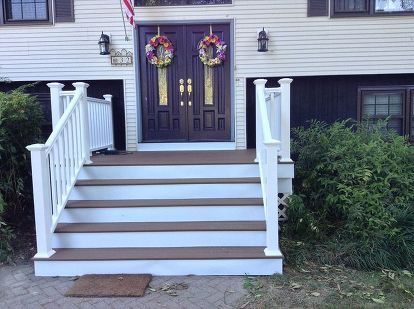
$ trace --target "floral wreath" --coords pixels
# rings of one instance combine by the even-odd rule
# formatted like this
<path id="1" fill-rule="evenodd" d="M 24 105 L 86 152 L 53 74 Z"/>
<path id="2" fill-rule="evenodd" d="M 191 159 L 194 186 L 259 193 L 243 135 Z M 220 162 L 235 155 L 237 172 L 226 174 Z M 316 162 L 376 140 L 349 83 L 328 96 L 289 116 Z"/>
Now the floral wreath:
<path id="1" fill-rule="evenodd" d="M 146 56 L 149 62 L 159 68 L 164 68 L 170 65 L 174 56 L 174 49 L 173 45 L 169 39 L 165 36 L 157 35 L 151 38 L 149 42 L 145 47 L 146 52 Z M 157 57 L 157 47 L 161 45 L 165 48 L 165 53 L 163 59 Z"/>
<path id="2" fill-rule="evenodd" d="M 214 67 L 220 65 L 226 58 L 226 50 L 227 46 L 218 36 L 214 34 L 210 34 L 200 41 L 198 47 L 200 60 L 206 65 L 210 67 Z M 213 44 L 217 49 L 216 54 L 216 58 L 210 58 L 208 54 L 208 48 Z"/>

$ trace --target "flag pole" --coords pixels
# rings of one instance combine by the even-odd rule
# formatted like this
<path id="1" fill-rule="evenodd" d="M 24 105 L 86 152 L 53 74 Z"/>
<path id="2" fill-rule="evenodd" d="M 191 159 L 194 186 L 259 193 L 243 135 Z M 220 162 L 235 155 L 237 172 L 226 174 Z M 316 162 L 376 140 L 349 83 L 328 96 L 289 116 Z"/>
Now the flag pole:
<path id="1" fill-rule="evenodd" d="M 122 4 L 122 0 L 119 1 L 120 4 L 121 14 L 123 22 L 124 31 L 125 35 L 125 41 L 129 41 L 129 36 L 128 38 L 126 27 L 124 14 Z"/>

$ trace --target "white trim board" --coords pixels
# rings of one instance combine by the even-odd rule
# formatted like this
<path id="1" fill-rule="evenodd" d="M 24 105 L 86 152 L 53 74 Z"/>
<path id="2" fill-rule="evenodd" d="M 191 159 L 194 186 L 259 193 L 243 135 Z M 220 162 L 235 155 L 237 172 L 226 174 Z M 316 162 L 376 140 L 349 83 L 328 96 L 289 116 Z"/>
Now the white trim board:
<path id="1" fill-rule="evenodd" d="M 217 150 L 236 150 L 236 142 L 196 142 L 194 143 L 138 143 L 138 151 L 188 151 Z"/>

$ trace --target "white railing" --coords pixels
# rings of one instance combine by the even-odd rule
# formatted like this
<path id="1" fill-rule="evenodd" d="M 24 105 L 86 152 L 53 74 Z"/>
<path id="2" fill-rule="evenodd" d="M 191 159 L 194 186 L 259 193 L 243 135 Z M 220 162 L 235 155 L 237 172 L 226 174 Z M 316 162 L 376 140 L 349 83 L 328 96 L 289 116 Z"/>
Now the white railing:
<path id="1" fill-rule="evenodd" d="M 259 164 L 261 182 L 264 205 L 266 224 L 266 245 L 265 254 L 268 256 L 280 256 L 279 243 L 278 228 L 278 162 L 281 161 L 291 162 L 290 155 L 290 84 L 293 79 L 281 79 L 279 88 L 265 88 L 267 80 L 263 79 L 254 80 L 256 87 L 256 160 Z"/>
<path id="2" fill-rule="evenodd" d="M 101 149 L 107 148 L 114 149 L 113 121 L 112 112 L 112 95 L 104 95 L 105 100 L 88 97 L 87 99 L 89 116 L 90 140 L 90 145 L 91 151 L 95 151 Z"/>
<path id="3" fill-rule="evenodd" d="M 63 85 L 56 83 L 48 84 L 51 90 L 52 117 L 53 131 L 45 144 L 37 144 L 26 147 L 31 153 L 33 188 L 37 245 L 37 252 L 36 257 L 50 257 L 54 252 L 51 246 L 51 236 L 57 225 L 59 217 L 67 202 L 71 191 L 74 186 L 82 166 L 91 162 L 91 135 L 102 130 L 102 125 L 95 122 L 100 121 L 105 124 L 112 124 L 112 119 L 108 121 L 105 117 L 112 117 L 112 112 L 107 111 L 107 105 L 111 106 L 111 102 L 106 100 L 100 100 L 86 97 L 88 84 L 79 82 L 73 84 L 75 91 L 62 91 Z M 94 141 L 96 146 L 100 142 L 107 144 L 106 147 L 113 146 L 113 136 L 112 127 L 105 126 L 105 134 L 111 137 L 111 141 L 101 139 Z M 95 110 L 101 115 L 92 121 L 88 108 L 92 101 L 96 104 L 104 105 L 106 109 L 100 107 Z M 111 99 L 108 94 L 107 99 Z"/>

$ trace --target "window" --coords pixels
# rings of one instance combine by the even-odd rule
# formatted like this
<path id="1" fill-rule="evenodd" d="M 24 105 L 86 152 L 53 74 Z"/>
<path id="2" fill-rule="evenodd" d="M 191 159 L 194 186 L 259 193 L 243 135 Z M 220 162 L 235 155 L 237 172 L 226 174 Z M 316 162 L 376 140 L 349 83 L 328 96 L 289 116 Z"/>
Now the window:
<path id="1" fill-rule="evenodd" d="M 6 22 L 32 21 L 48 21 L 49 17 L 49 11 L 48 4 L 47 0 L 4 0 L 5 8 L 5 16 Z"/>
<path id="2" fill-rule="evenodd" d="M 414 14 L 414 0 L 331 0 L 331 16 L 335 17 L 348 16 L 359 16 L 382 15 L 392 14 L 397 15 Z"/>
<path id="3" fill-rule="evenodd" d="M 414 10 L 414 0 L 376 0 L 375 3 L 375 12 L 409 12 Z"/>
<path id="4" fill-rule="evenodd" d="M 231 4 L 233 0 L 135 0 L 135 5 L 138 6 L 165 6 L 184 5 L 202 5 L 227 4 Z"/>
<path id="5" fill-rule="evenodd" d="M 375 123 L 379 120 L 383 120 L 388 119 L 388 129 L 392 129 L 401 135 L 409 135 L 411 140 L 414 141 L 414 86 L 397 86 L 395 87 L 389 87 L 359 88 L 359 95 L 360 99 L 359 105 L 358 116 L 359 120 L 366 120 L 371 123 Z"/>

